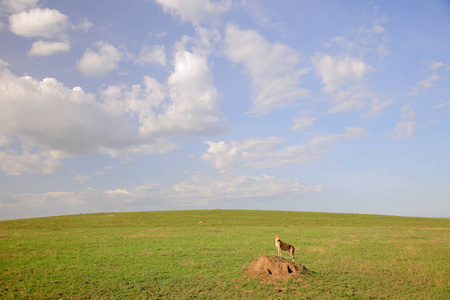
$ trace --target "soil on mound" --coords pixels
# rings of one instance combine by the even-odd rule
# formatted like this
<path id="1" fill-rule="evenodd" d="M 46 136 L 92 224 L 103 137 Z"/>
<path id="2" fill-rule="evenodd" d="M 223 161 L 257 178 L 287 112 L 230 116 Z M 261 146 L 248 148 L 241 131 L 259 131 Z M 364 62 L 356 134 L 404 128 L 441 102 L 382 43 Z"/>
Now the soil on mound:
<path id="1" fill-rule="evenodd" d="M 264 255 L 259 258 L 255 259 L 250 265 L 247 271 L 252 277 L 258 277 L 272 281 L 276 280 L 280 280 L 284 281 L 292 277 L 299 276 L 308 272 L 304 267 L 299 264 L 294 263 L 287 260 L 281 257 L 275 256 L 270 256 Z"/>

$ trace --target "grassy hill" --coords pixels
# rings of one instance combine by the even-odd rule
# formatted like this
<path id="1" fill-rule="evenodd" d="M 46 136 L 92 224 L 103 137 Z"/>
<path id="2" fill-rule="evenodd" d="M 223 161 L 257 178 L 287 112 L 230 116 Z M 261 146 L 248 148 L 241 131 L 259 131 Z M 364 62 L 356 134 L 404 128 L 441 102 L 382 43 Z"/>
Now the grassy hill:
<path id="1" fill-rule="evenodd" d="M 91 214 L 7 221 L 0 221 L 0 299 L 13 299 L 215 299 L 249 298 L 253 299 L 282 298 L 290 299 L 303 298 L 387 298 L 391 299 L 408 298 L 450 299 L 450 220 L 369 215 L 267 211 L 207 210 L 203 211 L 181 211 Z M 296 260 L 310 270 L 310 274 L 300 279 L 272 284 L 248 277 L 245 271 L 252 260 L 264 254 L 276 255 L 274 240 L 275 234 L 296 247 Z"/>

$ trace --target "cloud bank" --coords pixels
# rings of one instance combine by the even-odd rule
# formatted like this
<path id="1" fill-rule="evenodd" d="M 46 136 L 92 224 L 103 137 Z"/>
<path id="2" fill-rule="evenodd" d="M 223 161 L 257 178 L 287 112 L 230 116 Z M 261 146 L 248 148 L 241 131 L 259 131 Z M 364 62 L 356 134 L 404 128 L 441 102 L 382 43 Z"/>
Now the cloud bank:
<path id="1" fill-rule="evenodd" d="M 165 83 L 160 83 L 156 79 L 146 76 L 142 85 L 138 84 L 129 88 L 125 86 L 110 86 L 100 91 L 97 95 L 85 92 L 79 87 L 70 89 L 53 78 L 45 78 L 41 81 L 28 76 L 18 77 L 6 69 L 0 70 L 0 92 L 2 96 L 1 102 L 5 108 L 0 113 L 0 120 L 4 125 L 0 130 L 0 135 L 4 149 L 0 148 L 0 169 L 5 173 L 11 175 L 19 175 L 23 173 L 50 173 L 56 171 L 61 165 L 61 159 L 69 158 L 74 156 L 104 153 L 114 157 L 138 154 L 163 154 L 178 147 L 168 139 L 175 136 L 208 136 L 217 134 L 225 129 L 217 103 L 220 97 L 214 86 L 210 68 L 205 57 L 181 49 L 175 55 L 173 70 Z M 105 43 L 100 43 L 100 54 L 92 56 L 94 60 L 103 54 L 107 55 L 116 53 L 116 49 Z M 98 71 L 93 63 L 90 70 L 99 75 Z"/>

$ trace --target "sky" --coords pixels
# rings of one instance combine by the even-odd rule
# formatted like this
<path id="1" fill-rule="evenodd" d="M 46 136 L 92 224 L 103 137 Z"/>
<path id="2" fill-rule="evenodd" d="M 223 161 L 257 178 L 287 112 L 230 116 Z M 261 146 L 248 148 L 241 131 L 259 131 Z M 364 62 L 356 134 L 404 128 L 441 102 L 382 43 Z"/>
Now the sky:
<path id="1" fill-rule="evenodd" d="M 1 0 L 0 10 L 0 220 L 34 217 L 102 212 L 205 209 L 256 209 L 355 213 L 450 218 L 450 2 L 445 0 L 352 1 L 259 0 L 155 0 L 107 1 Z"/>

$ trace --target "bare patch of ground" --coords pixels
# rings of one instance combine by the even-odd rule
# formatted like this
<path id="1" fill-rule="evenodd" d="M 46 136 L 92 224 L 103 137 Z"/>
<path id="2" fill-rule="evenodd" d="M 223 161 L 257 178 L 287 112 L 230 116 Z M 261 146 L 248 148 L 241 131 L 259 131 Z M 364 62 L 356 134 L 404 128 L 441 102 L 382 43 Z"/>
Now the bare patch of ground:
<path id="1" fill-rule="evenodd" d="M 291 262 L 281 257 L 275 256 L 270 256 L 264 255 L 259 258 L 255 259 L 250 265 L 247 270 L 247 272 L 251 277 L 256 278 L 261 278 L 273 282 L 278 281 L 276 280 L 285 281 L 289 279 L 297 277 L 299 280 L 301 275 L 307 274 L 307 269 L 300 265 L 301 264 Z"/>

